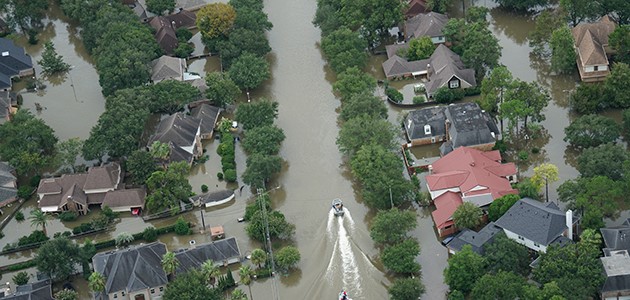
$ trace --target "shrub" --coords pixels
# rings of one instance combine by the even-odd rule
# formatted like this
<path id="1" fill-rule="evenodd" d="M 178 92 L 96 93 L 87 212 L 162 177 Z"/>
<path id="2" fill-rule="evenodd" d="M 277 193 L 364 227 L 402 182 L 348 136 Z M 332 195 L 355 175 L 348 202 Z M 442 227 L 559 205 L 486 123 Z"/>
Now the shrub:
<path id="1" fill-rule="evenodd" d="M 403 94 L 394 88 L 388 87 L 385 92 L 388 98 L 397 103 L 399 103 L 403 101 Z"/>
<path id="2" fill-rule="evenodd" d="M 518 152 L 518 156 L 519 160 L 524 161 L 525 161 L 529 159 L 529 153 L 527 152 L 528 151 L 522 150 Z"/>
<path id="3" fill-rule="evenodd" d="M 225 173 L 227 170 L 232 169 L 236 169 L 236 166 L 234 162 L 226 162 L 222 164 L 222 171 Z"/>
<path id="4" fill-rule="evenodd" d="M 58 218 L 62 221 L 73 221 L 77 219 L 78 215 L 76 212 L 70 211 L 65 211 L 58 215 Z"/>
<path id="5" fill-rule="evenodd" d="M 183 27 L 176 29 L 176 36 L 179 41 L 180 42 L 184 42 L 184 43 L 191 39 L 193 35 L 191 31 L 188 29 Z"/>
<path id="6" fill-rule="evenodd" d="M 208 188 L 209 189 L 207 185 L 203 184 L 202 186 L 201 184 L 201 191 L 204 193 L 208 192 Z"/>
<path id="7" fill-rule="evenodd" d="M 6 271 L 8 272 L 12 272 L 30 268 L 34 267 L 36 264 L 34 258 L 33 260 L 29 260 L 24 262 L 15 264 L 8 267 L 7 267 Z"/>
<path id="8" fill-rule="evenodd" d="M 119 213 L 117 212 L 115 212 L 110 208 L 106 206 L 102 209 L 101 214 L 105 216 L 106 216 L 109 221 L 110 222 L 119 217 Z"/>
<path id="9" fill-rule="evenodd" d="M 29 179 L 29 185 L 33 187 L 35 187 L 39 186 L 39 183 L 41 179 L 41 176 L 39 175 L 35 175 Z"/>
<path id="10" fill-rule="evenodd" d="M 481 85 L 479 85 L 477 86 L 463 89 L 465 97 L 466 96 L 473 96 L 481 94 Z"/>
<path id="11" fill-rule="evenodd" d="M 23 213 L 21 212 L 23 211 L 17 211 L 15 215 L 15 219 L 18 221 L 23 221 L 25 218 Z"/>
<path id="12" fill-rule="evenodd" d="M 12 278 L 13 281 L 16 286 L 24 285 L 28 283 L 30 277 L 28 273 L 23 271 L 21 272 L 19 272 L 14 276 Z"/>
<path id="13" fill-rule="evenodd" d="M 175 49 L 174 52 L 175 56 L 181 58 L 185 58 L 189 57 L 192 52 L 194 51 L 194 47 L 193 47 L 189 44 L 185 42 L 180 41 L 178 45 Z"/>
<path id="14" fill-rule="evenodd" d="M 157 240 L 158 234 L 157 230 L 153 227 L 147 227 L 142 233 L 142 239 L 143 239 L 147 242 L 152 242 Z"/>
<path id="15" fill-rule="evenodd" d="M 17 196 L 22 199 L 29 199 L 31 195 L 34 190 L 34 188 L 30 186 L 22 186 L 18 188 Z"/>
<path id="16" fill-rule="evenodd" d="M 226 154 L 222 156 L 221 160 L 222 164 L 230 163 L 234 163 L 235 162 L 235 158 L 234 154 Z"/>
<path id="17" fill-rule="evenodd" d="M 187 235 L 191 233 L 191 230 L 188 223 L 181 217 L 179 217 L 176 222 L 175 225 L 174 230 L 177 235 Z"/>
<path id="18" fill-rule="evenodd" d="M 224 172 L 225 176 L 225 180 L 228 182 L 236 182 L 237 178 L 236 170 L 234 169 L 228 169 Z"/>
<path id="19" fill-rule="evenodd" d="M 86 232 L 88 232 L 94 230 L 93 226 L 91 222 L 87 222 L 89 223 L 82 223 L 78 226 L 73 228 L 72 231 L 72 233 L 76 235 L 79 234 Z"/>
<path id="20" fill-rule="evenodd" d="M 224 178 L 224 174 L 222 172 L 218 172 L 217 174 L 217 178 L 220 180 L 223 180 Z"/>
<path id="21" fill-rule="evenodd" d="M 413 99 L 413 103 L 416 104 L 420 104 L 425 102 L 426 100 L 427 99 L 423 96 L 414 96 Z"/>

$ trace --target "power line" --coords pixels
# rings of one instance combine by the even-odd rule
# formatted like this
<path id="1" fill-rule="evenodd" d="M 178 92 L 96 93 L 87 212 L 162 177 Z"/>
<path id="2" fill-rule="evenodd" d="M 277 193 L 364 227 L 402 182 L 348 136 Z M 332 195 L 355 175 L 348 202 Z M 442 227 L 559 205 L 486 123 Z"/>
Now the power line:
<path id="1" fill-rule="evenodd" d="M 270 255 L 271 260 L 272 274 L 272 293 L 275 299 L 279 299 L 279 294 L 277 284 L 276 275 L 275 262 L 272 245 L 271 243 L 269 231 L 268 217 L 266 207 L 266 203 L 262 197 L 266 194 L 275 189 L 275 188 L 269 191 L 265 192 L 263 188 L 258 188 L 257 191 L 263 217 L 263 220 L 265 224 L 265 232 L 266 246 Z"/>

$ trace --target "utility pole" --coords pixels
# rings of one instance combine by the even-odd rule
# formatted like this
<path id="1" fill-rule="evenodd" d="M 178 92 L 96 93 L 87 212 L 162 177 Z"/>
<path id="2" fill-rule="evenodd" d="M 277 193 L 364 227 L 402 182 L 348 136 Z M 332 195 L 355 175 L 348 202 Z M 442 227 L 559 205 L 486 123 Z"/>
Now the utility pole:
<path id="1" fill-rule="evenodd" d="M 258 188 L 257 191 L 258 196 L 258 200 L 260 200 L 261 211 L 263 216 L 263 220 L 265 225 L 265 231 L 264 233 L 266 241 L 265 244 L 269 252 L 271 261 L 272 273 L 272 294 L 274 295 L 274 299 L 279 299 L 278 286 L 277 288 L 276 274 L 275 263 L 272 246 L 270 238 L 269 229 L 268 217 L 266 208 L 266 204 L 263 198 L 263 194 L 266 194 L 262 188 Z"/>
<path id="2" fill-rule="evenodd" d="M 393 204 L 393 200 L 392 196 L 391 185 L 389 188 L 389 192 L 390 200 L 391 207 L 393 210 L 394 205 Z"/>

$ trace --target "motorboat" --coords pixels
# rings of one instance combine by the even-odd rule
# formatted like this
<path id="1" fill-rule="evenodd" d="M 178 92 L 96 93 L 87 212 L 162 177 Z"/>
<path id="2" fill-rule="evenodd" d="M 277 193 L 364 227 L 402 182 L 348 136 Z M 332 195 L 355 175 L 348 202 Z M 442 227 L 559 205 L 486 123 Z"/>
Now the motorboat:
<path id="1" fill-rule="evenodd" d="M 335 215 L 336 216 L 343 216 L 344 214 L 343 205 L 342 201 L 338 198 L 337 198 L 332 201 L 332 208 Z"/>
<path id="2" fill-rule="evenodd" d="M 344 290 L 342 290 L 339 294 L 339 300 L 352 300 L 348 295 L 346 291 Z"/>

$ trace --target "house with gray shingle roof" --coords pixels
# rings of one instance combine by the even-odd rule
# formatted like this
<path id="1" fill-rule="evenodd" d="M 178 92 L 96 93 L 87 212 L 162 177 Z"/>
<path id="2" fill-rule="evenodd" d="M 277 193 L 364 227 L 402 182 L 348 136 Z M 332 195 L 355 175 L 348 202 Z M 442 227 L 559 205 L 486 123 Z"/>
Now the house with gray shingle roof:
<path id="1" fill-rule="evenodd" d="M 17 200 L 17 179 L 15 175 L 15 170 L 6 162 L 0 162 L 0 207 L 3 207 Z"/>
<path id="2" fill-rule="evenodd" d="M 613 53 L 609 46 L 608 41 L 609 35 L 615 30 L 616 24 L 607 16 L 603 16 L 598 22 L 592 23 L 585 23 L 579 24 L 571 30 L 575 42 L 577 67 L 582 81 L 587 82 L 603 81 L 610 73 L 608 56 Z"/>
<path id="3" fill-rule="evenodd" d="M 224 239 L 205 244 L 197 245 L 191 242 L 192 248 L 174 251 L 176 257 L 180 263 L 176 272 L 177 273 L 183 273 L 200 267 L 205 261 L 209 260 L 213 261 L 216 266 L 227 266 L 241 261 L 241 252 L 235 237 Z"/>
<path id="4" fill-rule="evenodd" d="M 149 140 L 149 147 L 153 142 L 158 141 L 169 145 L 170 149 L 168 163 L 179 161 L 185 161 L 190 164 L 202 154 L 203 150 L 201 142 L 201 128 L 202 120 L 180 112 L 168 116 L 160 121 L 155 134 Z"/>
<path id="5" fill-rule="evenodd" d="M 630 256 L 626 250 L 616 250 L 600 258 L 605 272 L 606 278 L 600 292 L 600 299 L 612 300 L 613 299 L 628 299 L 630 296 Z"/>
<path id="6" fill-rule="evenodd" d="M 157 83 L 164 80 L 172 80 L 183 81 L 185 72 L 187 67 L 184 59 L 167 56 L 164 55 L 159 58 L 152 61 L 151 64 L 152 73 L 151 75 L 151 79 L 153 83 Z"/>
<path id="7" fill-rule="evenodd" d="M 607 255 L 611 252 L 615 251 L 622 250 L 630 251 L 630 219 L 626 219 L 621 226 L 609 227 L 600 229 L 605 246 L 603 249 L 605 255 Z"/>
<path id="8" fill-rule="evenodd" d="M 144 209 L 145 204 L 146 190 L 143 188 L 136 188 L 134 189 L 123 189 L 111 191 L 105 194 L 105 196 L 101 205 L 101 208 L 107 207 L 111 208 L 115 212 L 127 212 L 131 211 L 133 213 L 139 214 L 142 209 Z"/>
<path id="9" fill-rule="evenodd" d="M 55 300 L 52 296 L 52 289 L 50 280 L 44 280 L 36 282 L 29 283 L 22 285 L 16 287 L 14 292 L 8 291 L 4 291 L 0 292 L 0 299 L 3 300 Z"/>
<path id="10" fill-rule="evenodd" d="M 218 107 L 210 105 L 210 101 L 206 99 L 193 102 L 188 105 L 190 111 L 190 115 L 195 118 L 201 120 L 201 124 L 200 133 L 202 139 L 208 139 L 212 138 L 215 126 L 217 122 L 222 109 Z"/>
<path id="11" fill-rule="evenodd" d="M 164 271 L 161 264 L 162 256 L 167 252 L 166 245 L 160 242 L 156 242 L 150 244 L 142 245 L 120 250 L 101 253 L 97 253 L 92 259 L 94 270 L 104 276 L 106 282 L 104 291 L 95 294 L 95 299 L 101 300 L 120 299 L 161 299 L 168 282 L 167 274 Z"/>
<path id="12" fill-rule="evenodd" d="M 11 78 L 16 77 L 24 77 L 34 75 L 35 71 L 33 67 L 32 60 L 30 56 L 26 54 L 23 48 L 16 45 L 12 40 L 5 38 L 0 38 L 0 90 L 9 90 L 11 87 Z"/>
<path id="13" fill-rule="evenodd" d="M 445 36 L 442 31 L 447 23 L 449 19 L 446 15 L 434 12 L 430 12 L 425 14 L 419 14 L 406 20 L 404 24 L 405 41 L 409 41 L 414 38 L 418 38 L 426 36 L 430 37 L 434 44 L 440 44 L 446 42 Z"/>
<path id="14" fill-rule="evenodd" d="M 462 249 L 466 245 L 471 245 L 472 251 L 478 254 L 483 255 L 485 252 L 485 245 L 490 244 L 495 240 L 496 236 L 502 232 L 501 228 L 497 227 L 493 222 L 491 222 L 483 228 L 478 232 L 469 229 L 465 229 L 459 232 L 447 245 L 450 254 L 454 254 Z"/>

